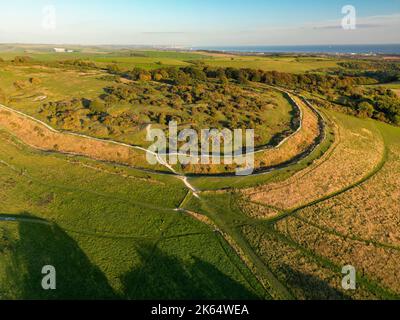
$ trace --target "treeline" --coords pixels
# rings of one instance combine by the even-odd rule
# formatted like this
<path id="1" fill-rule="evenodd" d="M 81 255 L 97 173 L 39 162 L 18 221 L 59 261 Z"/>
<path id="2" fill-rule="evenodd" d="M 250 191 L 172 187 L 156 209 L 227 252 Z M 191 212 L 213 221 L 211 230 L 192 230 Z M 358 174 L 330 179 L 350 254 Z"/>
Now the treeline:
<path id="1" fill-rule="evenodd" d="M 251 82 L 255 82 L 297 90 L 303 90 L 315 94 L 340 107 L 342 111 L 361 117 L 368 117 L 393 124 L 400 125 L 400 100 L 393 91 L 384 89 L 364 89 L 363 86 L 377 84 L 379 79 L 387 81 L 397 80 L 397 64 L 389 64 L 382 70 L 372 70 L 352 72 L 348 75 L 338 75 L 314 73 L 298 74 L 285 73 L 276 71 L 266 71 L 250 69 L 224 68 L 218 68 L 200 65 L 178 68 L 165 68 L 149 71 L 137 68 L 127 72 L 123 72 L 113 65 L 106 68 L 111 73 L 135 81 L 151 81 L 164 82 L 175 85 L 185 85 L 212 80 L 224 85 L 231 81 L 235 82 L 240 85 L 245 85 Z M 348 68 L 358 68 L 363 66 L 355 62 L 348 62 L 354 65 L 342 65 Z"/>
<path id="2" fill-rule="evenodd" d="M 338 64 L 342 67 L 332 71 L 331 74 L 338 76 L 347 77 L 365 77 L 373 79 L 380 83 L 388 83 L 396 81 L 400 81 L 400 64 L 396 63 L 392 63 L 379 61 L 355 61 L 351 62 L 343 62 Z"/>
<path id="3" fill-rule="evenodd" d="M 205 66 L 192 66 L 180 68 L 163 68 L 150 71 L 138 68 L 135 68 L 131 71 L 123 72 L 115 65 L 111 65 L 107 69 L 110 74 L 117 74 L 125 78 L 135 81 L 160 81 L 178 85 L 185 85 L 200 81 L 206 81 L 209 79 L 215 79 L 223 82 L 234 81 L 240 84 L 247 84 L 250 82 L 257 82 L 294 89 L 302 89 L 323 94 L 333 89 L 350 89 L 351 86 L 358 85 L 376 84 L 377 81 L 368 77 L 345 77 L 317 74 L 297 74 L 285 73 L 274 71 L 266 71 L 250 69 L 222 68 L 216 68 Z"/>
<path id="4" fill-rule="evenodd" d="M 58 61 L 59 66 L 65 66 L 74 67 L 83 70 L 96 69 L 98 68 L 95 63 L 90 61 L 77 59 L 75 59 L 71 60 Z"/>

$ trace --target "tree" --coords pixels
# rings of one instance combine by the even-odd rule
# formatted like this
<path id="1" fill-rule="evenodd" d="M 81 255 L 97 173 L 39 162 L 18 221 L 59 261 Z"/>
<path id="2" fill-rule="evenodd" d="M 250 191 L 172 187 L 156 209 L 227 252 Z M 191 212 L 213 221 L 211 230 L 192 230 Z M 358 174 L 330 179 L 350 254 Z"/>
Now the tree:
<path id="1" fill-rule="evenodd" d="M 393 120 L 394 124 L 398 125 L 399 127 L 400 125 L 400 115 L 395 115 Z"/>
<path id="2" fill-rule="evenodd" d="M 119 67 L 117 66 L 119 65 L 113 64 L 112 65 L 108 65 L 107 68 L 108 73 L 113 74 L 120 74 L 121 71 Z"/>
<path id="3" fill-rule="evenodd" d="M 359 116 L 369 118 L 373 116 L 374 112 L 375 111 L 373 106 L 368 102 L 365 101 L 358 104 L 357 108 L 358 114 Z"/>
<path id="4" fill-rule="evenodd" d="M 248 82 L 247 74 L 243 71 L 241 70 L 239 73 L 238 79 L 237 80 L 239 84 L 247 84 Z"/>
<path id="5" fill-rule="evenodd" d="M 191 80 L 190 76 L 183 72 L 179 70 L 175 76 L 173 80 L 176 86 L 177 85 L 188 85 L 191 81 Z"/>
<path id="6" fill-rule="evenodd" d="M 156 81 L 161 81 L 163 78 L 162 74 L 158 72 L 154 72 L 152 76 L 153 80 Z"/>
<path id="7" fill-rule="evenodd" d="M 218 69 L 216 72 L 216 77 L 220 82 L 223 86 L 225 86 L 229 83 L 229 79 L 228 79 L 224 70 L 222 69 Z"/>
<path id="8" fill-rule="evenodd" d="M 130 73 L 129 71 L 129 76 L 132 80 L 137 81 L 150 81 L 152 80 L 152 76 L 150 72 L 146 70 L 135 67 Z"/>
<path id="9" fill-rule="evenodd" d="M 152 80 L 152 76 L 151 73 L 145 70 L 142 70 L 139 75 L 139 76 L 138 80 L 141 81 L 150 81 Z"/>
<path id="10" fill-rule="evenodd" d="M 106 111 L 106 107 L 104 103 L 99 99 L 95 99 L 90 102 L 90 104 L 89 109 L 94 112 L 97 113 L 105 113 Z"/>
<path id="11" fill-rule="evenodd" d="M 363 91 L 362 88 L 358 87 L 354 87 L 350 89 L 350 94 L 352 98 L 353 99 L 357 100 L 362 99 L 363 95 Z"/>
<path id="12" fill-rule="evenodd" d="M 206 81 L 207 79 L 207 77 L 204 71 L 198 68 L 197 68 L 190 66 L 191 67 L 186 67 L 182 70 L 193 79 L 195 80 Z"/>

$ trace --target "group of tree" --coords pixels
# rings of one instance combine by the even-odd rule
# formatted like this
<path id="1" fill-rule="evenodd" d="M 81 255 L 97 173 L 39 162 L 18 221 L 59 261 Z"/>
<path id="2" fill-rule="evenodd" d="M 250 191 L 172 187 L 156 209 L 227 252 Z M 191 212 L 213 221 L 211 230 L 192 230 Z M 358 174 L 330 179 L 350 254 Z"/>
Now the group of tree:
<path id="1" fill-rule="evenodd" d="M 88 60 L 74 59 L 70 60 L 68 60 L 58 61 L 57 64 L 62 67 L 71 67 L 82 70 L 98 69 L 97 65 L 93 62 Z"/>
<path id="2" fill-rule="evenodd" d="M 340 68 L 333 69 L 330 73 L 334 75 L 346 77 L 365 77 L 373 79 L 380 83 L 387 83 L 400 80 L 400 65 L 399 63 L 383 61 L 369 61 L 352 61 L 339 63 Z"/>
<path id="3" fill-rule="evenodd" d="M 178 86 L 186 86 L 213 81 L 219 83 L 223 86 L 227 86 L 230 81 L 240 85 L 245 85 L 251 82 L 256 82 L 296 90 L 303 90 L 324 97 L 329 101 L 346 107 L 342 110 L 350 110 L 350 113 L 363 117 L 369 117 L 392 123 L 398 124 L 400 115 L 400 100 L 391 90 L 382 90 L 367 97 L 361 86 L 375 84 L 381 81 L 390 81 L 397 80 L 398 74 L 398 64 L 386 64 L 379 70 L 380 64 L 374 65 L 370 68 L 360 73 L 353 71 L 346 75 L 342 74 L 332 74 L 312 73 L 296 74 L 273 71 L 266 71 L 251 69 L 225 68 L 218 68 L 197 64 L 192 66 L 177 68 L 161 68 L 151 71 L 138 68 L 123 73 L 118 67 L 114 66 L 107 67 L 109 72 L 134 81 L 149 81 L 164 82 Z M 341 66 L 350 69 L 362 67 L 364 62 L 349 62 Z"/>

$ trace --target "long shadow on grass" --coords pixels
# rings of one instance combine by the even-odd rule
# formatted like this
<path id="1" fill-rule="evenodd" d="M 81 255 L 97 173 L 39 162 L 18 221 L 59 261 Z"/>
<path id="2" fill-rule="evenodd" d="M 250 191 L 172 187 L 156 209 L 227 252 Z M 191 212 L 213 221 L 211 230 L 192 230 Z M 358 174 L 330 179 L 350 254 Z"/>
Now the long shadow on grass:
<path id="1" fill-rule="evenodd" d="M 287 265 L 282 266 L 282 271 L 285 275 L 286 281 L 288 286 L 297 289 L 295 291 L 300 289 L 303 293 L 307 300 L 347 300 L 352 299 L 346 295 L 342 292 L 332 287 L 327 283 L 316 277 L 312 275 L 303 273 L 299 271 L 294 269 Z"/>
<path id="2" fill-rule="evenodd" d="M 31 215 L 23 213 L 23 221 L 13 222 L 17 224 L 17 236 L 5 236 L 6 245 L 0 248 L 0 255 L 8 256 L 5 262 L 5 276 L 2 284 L 5 297 L 20 299 L 109 299 L 118 298 L 109 285 L 106 278 L 98 268 L 91 263 L 85 254 L 79 247 L 77 243 L 55 224 L 50 224 Z M 57 289 L 48 291 L 42 289 L 41 283 L 43 276 L 41 272 L 44 265 L 53 265 L 56 269 Z"/>
<path id="3" fill-rule="evenodd" d="M 148 257 L 152 257 L 141 266 L 124 275 L 121 280 L 125 288 L 125 294 L 127 298 L 140 300 L 155 299 L 187 300 L 224 299 L 260 299 L 255 294 L 239 283 L 222 273 L 212 265 L 197 258 L 192 256 L 189 262 L 184 263 L 177 258 L 166 254 L 160 250 L 149 245 L 142 245 L 138 252 L 144 262 Z"/>
<path id="4" fill-rule="evenodd" d="M 86 255 L 80 248 L 78 244 L 61 229 L 57 225 L 35 217 L 27 213 L 17 215 L 7 215 L 1 214 L 0 229 L 2 236 L 0 240 L 0 269 L 5 271 L 4 278 L 0 273 L 0 298 L 5 299 L 44 299 L 48 300 L 63 299 L 179 299 L 258 299 L 256 295 L 243 286 L 219 271 L 214 266 L 195 257 L 191 257 L 190 262 L 184 263 L 179 259 L 168 255 L 158 249 L 154 249 L 154 245 L 141 244 L 137 250 L 144 264 L 122 276 L 121 280 L 125 289 L 122 293 L 116 294 L 99 268 L 91 263 Z M 53 265 L 56 269 L 57 289 L 48 291 L 42 289 L 41 284 L 43 276 L 41 272 L 45 265 Z"/>

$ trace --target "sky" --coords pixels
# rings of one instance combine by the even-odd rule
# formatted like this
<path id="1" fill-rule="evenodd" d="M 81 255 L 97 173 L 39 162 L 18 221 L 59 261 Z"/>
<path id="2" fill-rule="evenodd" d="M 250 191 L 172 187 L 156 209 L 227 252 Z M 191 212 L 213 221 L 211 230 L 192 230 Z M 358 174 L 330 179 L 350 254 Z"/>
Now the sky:
<path id="1" fill-rule="evenodd" d="M 251 0 L 58 0 L 15 0 L 11 1 L 0 1 L 0 43 L 99 44 L 187 46 L 228 46 L 271 45 L 364 44 L 400 43 L 400 0 Z M 347 5 L 351 5 L 355 8 L 356 28 L 351 30 L 342 29 L 342 20 L 349 12 L 342 14 L 342 8 Z"/>

